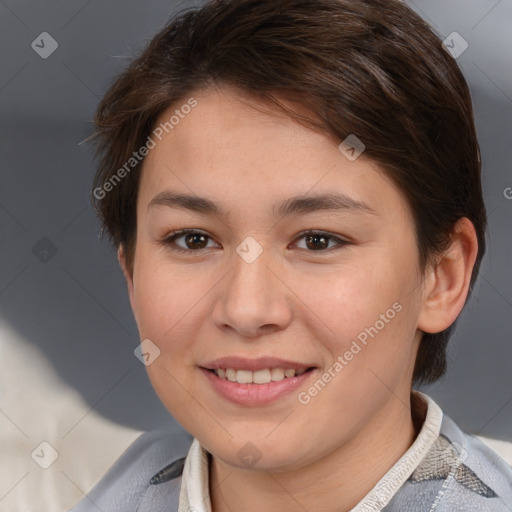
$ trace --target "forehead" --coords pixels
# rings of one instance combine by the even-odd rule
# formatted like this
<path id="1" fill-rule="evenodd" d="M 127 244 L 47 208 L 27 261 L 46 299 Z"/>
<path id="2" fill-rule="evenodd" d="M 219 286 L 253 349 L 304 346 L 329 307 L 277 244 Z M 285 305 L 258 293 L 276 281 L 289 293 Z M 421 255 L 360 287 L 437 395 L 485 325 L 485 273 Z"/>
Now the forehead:
<path id="1" fill-rule="evenodd" d="M 242 201 L 246 208 L 267 205 L 275 214 L 276 204 L 291 197 L 335 193 L 342 194 L 359 203 L 364 203 L 370 210 L 401 209 L 408 213 L 408 207 L 401 194 L 389 177 L 370 160 L 363 155 L 351 162 L 338 148 L 339 141 L 327 134 L 312 130 L 283 113 L 237 91 L 221 89 L 217 90 L 198 91 L 167 109 L 159 118 L 156 128 L 160 127 L 161 137 L 145 159 L 140 186 L 140 198 L 146 207 L 155 196 L 169 189 L 186 194 L 210 198 L 221 210 L 223 205 L 230 206 L 233 200 Z M 196 104 L 193 109 L 180 108 L 190 102 L 191 97 Z"/>

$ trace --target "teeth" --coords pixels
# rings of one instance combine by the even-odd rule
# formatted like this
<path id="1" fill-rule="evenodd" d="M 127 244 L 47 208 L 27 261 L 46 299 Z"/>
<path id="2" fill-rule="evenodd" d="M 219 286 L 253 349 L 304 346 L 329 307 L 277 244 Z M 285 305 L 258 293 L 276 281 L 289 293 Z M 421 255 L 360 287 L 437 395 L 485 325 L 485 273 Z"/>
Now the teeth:
<path id="1" fill-rule="evenodd" d="M 279 381 L 284 379 L 285 377 L 285 370 L 281 368 L 274 368 L 272 369 L 271 370 L 271 377 L 272 381 Z"/>
<path id="2" fill-rule="evenodd" d="M 236 372 L 236 381 L 241 384 L 252 383 L 252 376 L 253 372 L 252 371 L 244 370 L 239 370 L 237 371 Z"/>
<path id="3" fill-rule="evenodd" d="M 306 371 L 305 369 L 301 370 L 278 368 L 264 369 L 255 371 L 243 370 L 237 370 L 230 368 L 225 369 L 219 369 L 213 370 L 218 377 L 242 384 L 248 384 L 252 383 L 257 384 L 267 384 L 267 383 L 280 381 L 286 378 L 302 375 Z"/>
<path id="4" fill-rule="evenodd" d="M 252 382 L 258 384 L 262 384 L 269 383 L 271 380 L 271 373 L 269 369 L 262 369 L 264 370 L 253 371 L 255 372 L 250 372 L 248 373 L 252 373 Z"/>

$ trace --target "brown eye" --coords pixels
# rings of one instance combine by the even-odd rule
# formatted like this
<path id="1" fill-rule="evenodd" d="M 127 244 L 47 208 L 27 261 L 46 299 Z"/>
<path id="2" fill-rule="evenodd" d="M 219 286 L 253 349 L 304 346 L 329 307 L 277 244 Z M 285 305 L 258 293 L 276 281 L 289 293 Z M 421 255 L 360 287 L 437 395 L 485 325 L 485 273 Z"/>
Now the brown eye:
<path id="1" fill-rule="evenodd" d="M 315 250 L 324 249 L 328 247 L 329 243 L 328 237 L 324 235 L 311 235 L 306 237 L 305 236 L 306 241 L 306 245 L 308 249 Z"/>
<path id="2" fill-rule="evenodd" d="M 299 248 L 311 252 L 330 252 L 331 248 L 333 250 L 341 248 L 344 246 L 349 244 L 350 242 L 332 234 L 324 232 L 313 231 L 302 233 L 298 240 L 305 243 L 298 243 Z"/>
<path id="3" fill-rule="evenodd" d="M 174 251 L 186 253 L 198 253 L 202 250 L 212 248 L 216 245 L 211 238 L 211 237 L 204 233 L 196 230 L 183 230 L 172 233 L 160 242 L 163 245 Z"/>
<path id="4" fill-rule="evenodd" d="M 186 235 L 184 239 L 188 249 L 202 249 L 206 247 L 208 239 L 208 237 L 202 234 L 198 233 L 196 234 L 190 234 Z"/>

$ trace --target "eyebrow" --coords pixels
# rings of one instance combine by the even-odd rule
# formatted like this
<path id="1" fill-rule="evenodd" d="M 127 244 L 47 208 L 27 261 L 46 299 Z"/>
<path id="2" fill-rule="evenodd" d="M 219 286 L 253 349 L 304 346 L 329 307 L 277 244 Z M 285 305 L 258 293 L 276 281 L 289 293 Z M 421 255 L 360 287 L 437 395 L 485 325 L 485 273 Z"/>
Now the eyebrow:
<path id="1" fill-rule="evenodd" d="M 275 203 L 272 210 L 275 217 L 305 214 L 322 210 L 356 212 L 377 215 L 376 211 L 362 201 L 350 197 L 344 194 L 338 194 L 331 193 L 325 194 L 292 197 Z M 165 206 L 173 208 L 181 208 L 204 214 L 227 217 L 228 215 L 224 210 L 220 204 L 212 200 L 199 196 L 168 191 L 164 191 L 157 194 L 149 203 L 147 209 L 159 206 Z"/>

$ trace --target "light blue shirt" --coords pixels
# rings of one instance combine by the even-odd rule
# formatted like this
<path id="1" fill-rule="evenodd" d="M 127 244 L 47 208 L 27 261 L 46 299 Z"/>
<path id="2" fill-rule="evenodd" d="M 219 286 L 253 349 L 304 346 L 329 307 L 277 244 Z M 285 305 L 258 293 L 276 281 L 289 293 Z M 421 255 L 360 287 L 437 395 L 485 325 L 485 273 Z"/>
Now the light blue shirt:
<path id="1" fill-rule="evenodd" d="M 351 512 L 512 512 L 512 470 L 498 455 L 476 438 L 462 432 L 450 418 L 444 415 L 438 405 L 430 397 L 414 391 L 412 405 L 426 410 L 423 425 L 413 444 Z M 71 512 L 129 512 L 210 512 L 208 452 L 197 441 L 184 433 L 180 434 L 159 431 L 146 433 L 139 437 L 98 484 Z"/>

